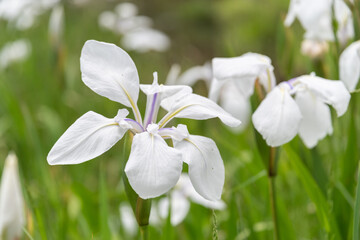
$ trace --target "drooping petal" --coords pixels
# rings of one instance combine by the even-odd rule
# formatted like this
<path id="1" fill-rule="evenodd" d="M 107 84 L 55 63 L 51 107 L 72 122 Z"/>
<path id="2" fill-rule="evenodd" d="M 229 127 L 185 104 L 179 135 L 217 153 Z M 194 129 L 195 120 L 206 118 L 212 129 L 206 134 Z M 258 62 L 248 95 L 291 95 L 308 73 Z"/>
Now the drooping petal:
<path id="1" fill-rule="evenodd" d="M 222 94 L 220 96 L 220 104 L 223 108 L 224 110 L 228 112 L 233 116 L 241 121 L 241 123 L 238 127 L 234 128 L 233 127 L 234 131 L 241 131 L 246 128 L 250 120 L 251 108 L 249 99 L 245 98 L 238 90 L 235 85 L 231 82 L 227 82 L 224 86 Z"/>
<path id="2" fill-rule="evenodd" d="M 350 94 L 342 81 L 330 80 L 315 76 L 311 75 L 305 75 L 300 77 L 295 81 L 305 84 L 307 88 L 312 92 L 324 102 L 334 107 L 336 111 L 338 116 L 342 116 L 346 112 L 350 99 Z"/>
<path id="3" fill-rule="evenodd" d="M 48 154 L 47 159 L 49 164 L 52 165 L 78 164 L 92 159 L 100 155 L 110 149 L 115 143 L 119 141 L 131 126 L 122 119 L 128 114 L 127 110 L 123 109 L 119 111 L 119 115 L 113 119 L 107 118 L 101 115 L 91 111 L 86 113 L 73 123 L 60 138 L 55 144 Z"/>
<path id="4" fill-rule="evenodd" d="M 14 153 L 10 153 L 5 161 L 5 165 L 4 170 L 2 175 L 0 193 L 0 239 L 5 232 L 8 239 L 20 239 L 25 222 L 24 202 L 19 178 L 17 158 Z"/>
<path id="5" fill-rule="evenodd" d="M 225 178 L 225 173 L 223 161 L 216 145 L 212 139 L 201 136 L 191 135 L 187 138 L 179 142 L 175 141 L 174 144 L 175 148 L 181 151 L 183 155 L 183 159 L 189 166 L 189 176 L 192 184 L 197 192 L 203 197 L 209 200 L 220 200 Z"/>
<path id="6" fill-rule="evenodd" d="M 360 41 L 356 41 L 347 47 L 342 53 L 339 60 L 340 80 L 343 81 L 349 91 L 353 91 L 355 89 L 360 77 Z"/>
<path id="7" fill-rule="evenodd" d="M 287 86 L 281 84 L 280 86 L 274 88 L 266 97 L 261 103 L 252 116 L 252 120 L 255 128 L 262 136 L 266 140 L 267 144 L 273 147 L 279 146 L 288 142 L 295 137 L 298 131 L 301 119 L 302 118 L 301 113 L 295 101 L 294 101 L 289 93 Z"/>
<path id="8" fill-rule="evenodd" d="M 326 135 L 330 135 L 333 131 L 331 121 L 331 116 L 329 106 L 324 103 L 309 91 L 298 91 L 295 100 L 299 107 L 303 118 L 301 121 L 299 129 L 299 135 L 300 137 L 308 148 L 312 148 L 316 146 L 319 140 L 323 139 Z"/>
<path id="9" fill-rule="evenodd" d="M 95 92 L 114 101 L 118 102 L 128 107 L 134 107 L 137 101 L 139 92 L 139 79 L 136 67 L 130 56 L 120 48 L 113 44 L 106 43 L 93 40 L 88 40 L 85 44 L 82 50 L 80 61 L 83 82 Z"/>
<path id="10" fill-rule="evenodd" d="M 187 118 L 200 120 L 218 117 L 223 123 L 231 127 L 237 127 L 241 122 L 237 119 L 232 116 L 211 100 L 196 94 L 192 94 L 182 95 L 177 94 L 173 96 L 165 99 L 161 103 L 162 107 L 169 112 L 160 122 L 160 124 L 169 122 L 173 117 L 180 118 Z"/>
<path id="11" fill-rule="evenodd" d="M 159 201 L 158 205 L 159 211 L 159 215 L 164 219 L 168 218 L 169 212 L 169 207 L 171 207 L 171 223 L 174 227 L 175 226 L 179 224 L 184 220 L 188 213 L 190 208 L 190 203 L 188 199 L 184 196 L 182 192 L 175 190 L 170 194 L 170 200 L 169 202 L 169 198 L 163 198 Z M 171 206 L 168 206 L 170 202 Z"/>
<path id="12" fill-rule="evenodd" d="M 145 199 L 157 197 L 169 191 L 177 182 L 180 176 L 182 168 L 182 154 L 177 150 L 168 146 L 161 136 L 156 133 L 143 132 L 134 136 L 130 156 L 125 168 L 125 172 L 129 180 L 130 185 L 141 198 Z M 149 124 L 148 131 L 150 126 L 155 124 Z"/>
<path id="13" fill-rule="evenodd" d="M 221 200 L 213 201 L 208 200 L 204 198 L 199 194 L 196 191 L 193 186 L 189 177 L 187 173 L 182 173 L 180 177 L 179 182 L 176 184 L 175 189 L 179 189 L 177 190 L 180 191 L 184 194 L 194 202 L 203 206 L 207 208 L 218 210 L 222 210 L 222 209 L 226 208 L 226 204 Z"/>

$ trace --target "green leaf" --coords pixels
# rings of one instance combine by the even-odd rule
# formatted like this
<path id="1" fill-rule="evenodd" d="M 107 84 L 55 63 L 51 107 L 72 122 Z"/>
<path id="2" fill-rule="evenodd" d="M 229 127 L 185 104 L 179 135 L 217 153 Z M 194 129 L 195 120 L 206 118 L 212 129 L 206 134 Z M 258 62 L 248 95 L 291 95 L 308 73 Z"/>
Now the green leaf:
<path id="1" fill-rule="evenodd" d="M 109 212 L 107 200 L 107 194 L 106 181 L 104 175 L 104 169 L 103 162 L 101 162 L 100 165 L 100 185 L 99 194 L 100 206 L 99 210 L 100 210 L 99 214 L 100 220 L 100 228 L 101 238 L 104 239 L 111 239 L 111 235 L 110 230 L 108 224 L 109 216 Z"/>
<path id="2" fill-rule="evenodd" d="M 358 174 L 357 184 L 355 202 L 354 216 L 353 223 L 354 221 L 353 230 L 353 240 L 358 240 L 360 236 L 359 237 L 360 212 L 360 165 L 359 163 Z"/>
<path id="3" fill-rule="evenodd" d="M 288 144 L 284 148 L 289 161 L 297 175 L 303 184 L 306 192 L 315 205 L 317 210 L 316 212 L 321 225 L 330 235 L 336 239 L 341 239 L 341 238 L 337 224 L 333 214 L 331 214 L 329 205 L 326 199 L 321 190 L 301 160 L 295 152 L 291 148 Z"/>

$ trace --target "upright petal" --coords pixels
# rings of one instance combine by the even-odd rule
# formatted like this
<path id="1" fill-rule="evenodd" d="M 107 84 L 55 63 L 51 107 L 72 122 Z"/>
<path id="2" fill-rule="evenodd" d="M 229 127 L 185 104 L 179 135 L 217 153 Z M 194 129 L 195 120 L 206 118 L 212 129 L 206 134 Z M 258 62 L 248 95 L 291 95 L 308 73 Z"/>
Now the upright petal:
<path id="1" fill-rule="evenodd" d="M 141 198 L 145 199 L 157 197 L 169 191 L 177 182 L 180 176 L 182 168 L 182 154 L 177 150 L 168 146 L 164 140 L 156 133 L 143 132 L 134 136 L 130 156 L 125 168 L 125 172 L 129 180 L 130 185 Z"/>
<path id="2" fill-rule="evenodd" d="M 274 88 L 266 97 L 261 103 L 254 113 L 252 117 L 253 123 L 255 128 L 262 136 L 266 140 L 267 144 L 274 147 L 279 146 L 288 142 L 295 137 L 298 131 L 301 119 L 302 118 L 301 113 L 296 103 L 292 98 L 288 90 L 286 85 L 281 84 L 280 86 Z"/>
<path id="3" fill-rule="evenodd" d="M 232 116 L 211 100 L 196 94 L 179 95 L 177 94 L 173 96 L 165 99 L 161 103 L 162 107 L 169 112 L 160 122 L 160 124 L 165 124 L 169 121 L 174 117 L 179 118 L 187 118 L 200 120 L 218 117 L 223 123 L 231 127 L 237 127 L 241 122 L 237 119 Z"/>
<path id="4" fill-rule="evenodd" d="M 191 135 L 187 138 L 179 142 L 174 142 L 175 148 L 181 151 L 183 155 L 183 159 L 189 166 L 189 176 L 192 184 L 197 192 L 206 199 L 211 200 L 218 200 L 221 198 L 225 177 L 225 171 L 223 161 L 216 145 L 212 139 L 201 136 Z"/>
<path id="5" fill-rule="evenodd" d="M 88 40 L 85 44 L 82 50 L 80 61 L 83 82 L 95 92 L 114 101 L 118 102 L 128 107 L 134 107 L 137 101 L 139 92 L 139 79 L 136 67 L 130 56 L 120 48 L 113 44 L 106 43 L 93 40 Z"/>
<path id="6" fill-rule="evenodd" d="M 210 64 L 208 63 L 203 64 L 205 65 L 199 66 L 195 66 L 191 68 L 190 68 L 180 75 L 177 81 L 177 84 L 192 86 L 198 81 L 203 79 L 208 87 L 212 78 L 212 69 Z"/>
<path id="7" fill-rule="evenodd" d="M 17 159 L 16 154 L 10 153 L 6 159 L 5 163 L 5 167 L 2 175 L 0 193 L 0 239 L 6 231 L 7 239 L 20 239 L 25 222 L 24 202 L 19 177 Z"/>
<path id="8" fill-rule="evenodd" d="M 144 125 L 146 128 L 148 124 L 155 123 L 157 119 L 157 116 L 161 101 L 166 98 L 174 95 L 182 91 L 185 94 L 190 94 L 192 91 L 191 87 L 182 85 L 169 86 L 163 85 L 158 85 L 158 79 L 157 72 L 154 72 L 154 79 L 153 84 L 141 84 L 140 87 L 143 92 L 147 95 L 147 101 L 144 121 Z"/>
<path id="9" fill-rule="evenodd" d="M 333 128 L 332 130 L 331 117 L 329 106 L 324 103 L 309 91 L 298 91 L 295 100 L 299 107 L 303 118 L 300 123 L 299 134 L 300 137 L 308 148 L 312 148 L 316 146 L 319 140 L 323 139 L 327 134 L 332 134 Z"/>
<path id="10" fill-rule="evenodd" d="M 355 89 L 360 77 L 360 41 L 356 41 L 347 47 L 342 53 L 339 60 L 340 80 L 343 81 L 349 91 L 353 91 Z"/>
<path id="11" fill-rule="evenodd" d="M 118 116 L 113 119 L 110 119 L 91 111 L 82 116 L 71 125 L 55 144 L 48 154 L 47 160 L 50 165 L 57 165 L 78 164 L 92 159 L 100 155 L 110 149 L 115 143 L 119 141 L 131 126 L 121 120 L 126 116 Z M 121 114 L 126 111 L 125 115 L 129 114 L 127 110 L 123 109 L 118 112 Z"/>
<path id="12" fill-rule="evenodd" d="M 346 112 L 350 99 L 350 94 L 346 88 L 342 81 L 330 80 L 315 76 L 311 75 L 306 75 L 299 77 L 296 81 L 300 82 L 306 85 L 306 87 L 324 102 L 334 107 L 336 111 L 338 116 L 342 115 Z"/>

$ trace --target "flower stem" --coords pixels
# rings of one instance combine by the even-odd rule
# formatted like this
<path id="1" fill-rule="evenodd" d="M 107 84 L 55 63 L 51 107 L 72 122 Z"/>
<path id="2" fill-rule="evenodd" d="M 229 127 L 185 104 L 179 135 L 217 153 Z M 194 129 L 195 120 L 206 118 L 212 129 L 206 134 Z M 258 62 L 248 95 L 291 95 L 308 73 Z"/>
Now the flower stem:
<path id="1" fill-rule="evenodd" d="M 149 238 L 148 227 L 147 225 L 145 226 L 140 226 L 140 231 L 141 239 L 144 240 L 148 240 Z"/>
<path id="2" fill-rule="evenodd" d="M 271 147 L 270 149 L 269 160 L 268 177 L 269 183 L 269 187 L 270 203 L 272 215 L 274 234 L 274 240 L 280 240 L 279 233 L 278 218 L 277 218 L 276 197 L 275 181 L 276 173 L 276 148 Z"/>

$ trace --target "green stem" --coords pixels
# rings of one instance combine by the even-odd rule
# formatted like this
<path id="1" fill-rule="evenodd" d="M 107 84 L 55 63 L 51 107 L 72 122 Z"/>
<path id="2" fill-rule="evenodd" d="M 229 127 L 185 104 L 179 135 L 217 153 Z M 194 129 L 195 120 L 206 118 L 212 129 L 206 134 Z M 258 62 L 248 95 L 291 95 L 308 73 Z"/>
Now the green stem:
<path id="1" fill-rule="evenodd" d="M 143 240 L 148 240 L 149 238 L 148 226 L 147 225 L 145 226 L 140 226 L 140 230 L 141 238 Z"/>
<path id="2" fill-rule="evenodd" d="M 272 216 L 274 231 L 273 230 L 274 236 L 274 240 L 280 240 L 279 233 L 278 218 L 277 218 L 276 197 L 275 181 L 276 173 L 276 148 L 270 147 L 269 162 L 268 174 L 269 186 L 270 204 L 271 208 Z"/>

